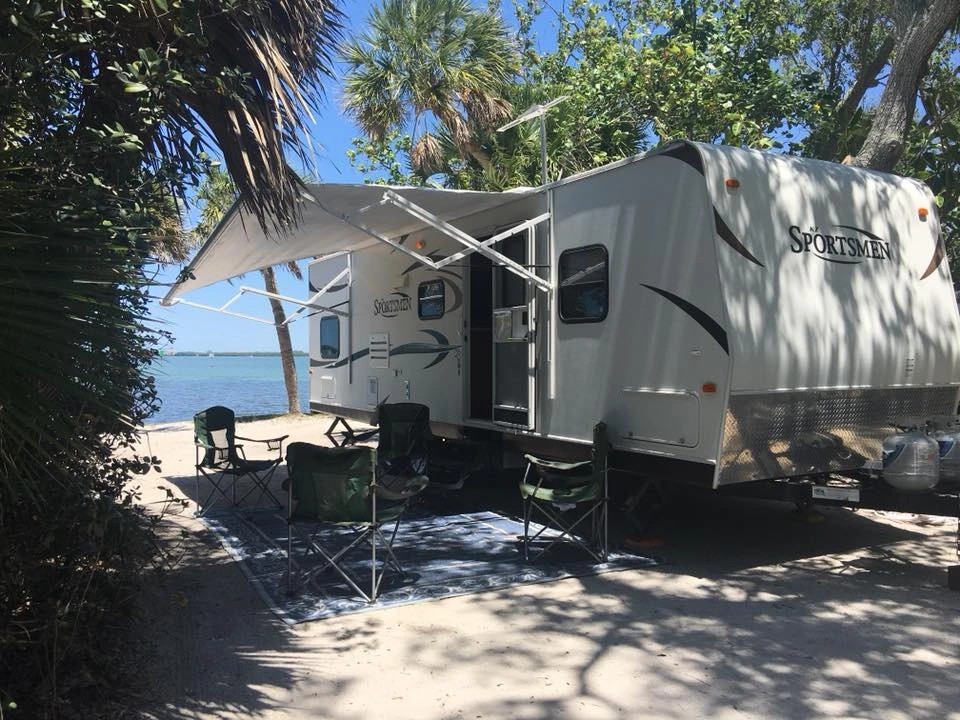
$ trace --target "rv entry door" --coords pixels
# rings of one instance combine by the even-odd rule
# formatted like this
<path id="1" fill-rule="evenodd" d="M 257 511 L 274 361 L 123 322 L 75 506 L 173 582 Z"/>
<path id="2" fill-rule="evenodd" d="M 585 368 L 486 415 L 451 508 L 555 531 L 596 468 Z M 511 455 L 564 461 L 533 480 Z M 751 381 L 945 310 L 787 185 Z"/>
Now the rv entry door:
<path id="1" fill-rule="evenodd" d="M 494 423 L 526 429 L 534 429 L 535 371 L 535 293 L 525 280 L 497 265 L 493 269 L 493 307 L 492 311 L 493 347 L 492 369 L 493 391 L 492 415 Z M 522 265 L 529 266 L 528 259 L 533 257 L 533 231 L 525 230 L 498 243 L 498 252 Z"/>

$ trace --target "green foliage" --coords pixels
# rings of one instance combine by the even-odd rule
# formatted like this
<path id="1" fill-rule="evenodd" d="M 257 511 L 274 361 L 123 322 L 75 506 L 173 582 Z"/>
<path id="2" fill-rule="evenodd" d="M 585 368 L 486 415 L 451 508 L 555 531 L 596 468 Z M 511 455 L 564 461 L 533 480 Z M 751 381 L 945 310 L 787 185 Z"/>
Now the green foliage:
<path id="1" fill-rule="evenodd" d="M 377 184 L 385 184 L 401 186 L 416 186 L 424 184 L 424 178 L 414 172 L 410 166 L 409 158 L 413 143 L 411 136 L 392 130 L 387 133 L 381 142 L 366 138 L 354 138 L 351 143 L 352 147 L 346 151 L 347 158 L 353 168 Z"/>
<path id="2" fill-rule="evenodd" d="M 0 44 L 4 51 L 2 76 L 52 81 L 47 85 L 34 81 L 35 94 L 19 93 L 8 81 L 0 85 L 0 103 L 14 120 L 14 134 L 26 145 L 48 141 L 54 133 L 75 132 L 79 142 L 106 143 L 141 155 L 172 192 L 178 192 L 184 180 L 196 184 L 204 174 L 203 150 L 217 149 L 244 199 L 261 223 L 286 222 L 296 217 L 301 182 L 284 158 L 285 150 L 304 157 L 311 146 L 304 120 L 319 106 L 331 62 L 329 51 L 339 36 L 338 13 L 328 0 L 140 0 L 114 3 L 108 0 L 10 1 L 0 20 Z M 48 120 L 52 108 L 64 122 L 73 119 L 73 128 Z"/>
<path id="3" fill-rule="evenodd" d="M 870 129 L 879 86 L 895 60 L 897 20 L 893 0 L 821 0 L 774 3 L 757 0 L 640 0 L 573 0 L 560 11 L 541 0 L 515 0 L 521 68 L 517 79 L 499 92 L 517 115 L 529 106 L 565 95 L 565 101 L 548 112 L 548 177 L 555 178 L 583 171 L 679 138 L 777 150 L 836 161 L 858 153 Z M 542 183 L 537 122 L 527 122 L 501 134 L 465 115 L 458 131 L 484 150 L 484 158 L 463 151 L 459 136 L 441 122 L 430 129 L 428 165 L 417 164 L 417 147 L 377 141 L 376 133 L 356 141 L 352 157 L 358 170 L 406 182 L 414 179 L 404 168 L 418 166 L 421 178 L 436 172 L 442 184 L 457 188 L 494 189 Z M 948 33 L 931 59 L 920 88 L 921 111 L 916 115 L 898 171 L 927 181 L 936 195 L 952 259 L 960 222 L 958 187 L 958 44 L 956 31 Z M 375 86 L 390 100 L 390 125 L 400 134 L 411 129 L 410 116 L 422 111 L 422 97 L 406 97 L 387 82 Z M 387 35 L 370 32 L 359 42 L 370 57 L 389 58 Z M 544 40 L 534 34 L 550 22 L 552 35 Z M 386 60 L 382 72 L 396 70 Z"/>
<path id="4" fill-rule="evenodd" d="M 140 425 L 158 406 L 152 379 L 144 371 L 161 337 L 147 328 L 143 259 L 149 250 L 145 231 L 154 225 L 144 195 L 95 182 L 72 161 L 91 158 L 47 157 L 43 164 L 25 164 L 38 157 L 0 150 L 0 255 L 6 272 L 0 286 L 0 342 L 6 350 L 0 356 L 0 556 L 0 700 L 13 699 L 27 718 L 56 713 L 61 697 L 96 689 L 111 643 L 103 625 L 118 625 L 135 576 L 153 552 L 146 519 L 133 505 L 127 482 L 157 464 L 156 459 L 136 457 L 131 451 Z M 127 149 L 110 147 L 98 158 L 124 162 Z M 67 664 L 78 670 L 65 677 L 58 670 Z"/>
<path id="5" fill-rule="evenodd" d="M 638 3 L 616 0 L 601 3 L 576 0 L 557 21 L 556 50 L 547 54 L 525 53 L 525 80 L 550 94 L 568 96 L 566 102 L 551 113 L 551 154 L 558 174 L 570 174 L 627 156 L 645 148 L 677 138 L 770 148 L 786 130 L 803 120 L 801 114 L 813 79 L 792 60 L 801 45 L 792 5 L 751 0 L 706 0 L 693 4 L 651 0 Z M 535 0 L 518 5 L 521 28 L 529 28 L 543 9 Z"/>
<path id="6" fill-rule="evenodd" d="M 227 173 L 215 166 L 211 166 L 208 171 L 196 194 L 195 203 L 200 207 L 200 219 L 192 233 L 195 243 L 200 244 L 205 240 L 221 221 L 237 198 L 236 188 Z"/>
<path id="7" fill-rule="evenodd" d="M 134 455 L 139 431 L 159 403 L 148 367 L 165 335 L 151 328 L 146 313 L 151 280 L 143 270 L 154 254 L 176 255 L 182 242 L 177 200 L 208 168 L 203 148 L 217 147 L 246 201 L 263 224 L 288 221 L 295 215 L 300 182 L 283 157 L 284 149 L 302 150 L 305 109 L 315 104 L 328 63 L 327 47 L 336 32 L 335 11 L 324 0 L 141 0 L 127 3 L 102 0 L 8 0 L 0 10 L 0 264 L 4 271 L 0 280 L 0 454 L 0 717 L 86 716 L 80 705 L 114 685 L 116 636 L 139 573 L 156 558 L 150 520 L 135 504 L 130 481 L 157 468 L 158 460 Z"/>

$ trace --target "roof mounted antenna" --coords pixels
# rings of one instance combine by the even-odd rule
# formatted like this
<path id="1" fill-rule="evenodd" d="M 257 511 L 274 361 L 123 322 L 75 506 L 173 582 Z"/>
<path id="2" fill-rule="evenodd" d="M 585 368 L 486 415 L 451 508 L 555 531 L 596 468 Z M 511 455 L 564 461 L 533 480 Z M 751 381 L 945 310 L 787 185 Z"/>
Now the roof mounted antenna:
<path id="1" fill-rule="evenodd" d="M 544 104 L 534 104 L 515 119 L 498 128 L 496 132 L 503 132 L 533 118 L 539 118 L 541 155 L 541 176 L 542 186 L 546 187 L 548 183 L 547 170 L 547 143 L 545 117 L 549 109 L 568 99 L 567 95 L 562 95 Z"/>

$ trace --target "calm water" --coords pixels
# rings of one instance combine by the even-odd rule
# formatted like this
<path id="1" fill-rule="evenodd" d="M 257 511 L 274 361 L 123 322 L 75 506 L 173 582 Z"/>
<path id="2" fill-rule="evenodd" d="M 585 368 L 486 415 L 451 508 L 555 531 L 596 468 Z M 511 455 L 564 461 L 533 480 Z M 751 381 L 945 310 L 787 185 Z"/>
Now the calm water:
<path id="1" fill-rule="evenodd" d="M 189 420 L 198 411 L 213 405 L 224 405 L 233 409 L 237 415 L 260 415 L 286 412 L 287 404 L 280 357 L 200 356 L 166 356 L 156 363 L 153 368 L 162 407 L 147 423 L 156 423 Z M 301 408 L 306 411 L 309 403 L 308 382 L 308 357 L 297 357 L 296 361 Z"/>

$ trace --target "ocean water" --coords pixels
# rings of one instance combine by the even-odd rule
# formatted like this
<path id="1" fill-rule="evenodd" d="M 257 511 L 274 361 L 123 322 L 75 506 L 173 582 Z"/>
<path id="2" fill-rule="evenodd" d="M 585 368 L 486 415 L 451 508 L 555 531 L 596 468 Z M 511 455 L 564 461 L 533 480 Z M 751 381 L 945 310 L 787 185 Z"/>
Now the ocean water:
<path id="1" fill-rule="evenodd" d="M 173 356 L 161 357 L 151 368 L 162 404 L 160 410 L 147 420 L 148 424 L 190 420 L 196 412 L 214 405 L 224 405 L 233 409 L 238 416 L 284 413 L 288 410 L 281 363 L 279 356 Z M 309 405 L 308 377 L 309 357 L 296 357 L 300 407 L 306 412 Z"/>

